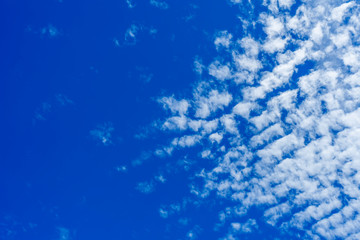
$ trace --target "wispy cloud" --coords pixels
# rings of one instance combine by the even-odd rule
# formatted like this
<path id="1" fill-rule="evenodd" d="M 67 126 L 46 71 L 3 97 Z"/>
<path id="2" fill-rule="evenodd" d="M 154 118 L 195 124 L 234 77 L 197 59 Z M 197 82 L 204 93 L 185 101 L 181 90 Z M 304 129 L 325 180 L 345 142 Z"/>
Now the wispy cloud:
<path id="1" fill-rule="evenodd" d="M 137 40 L 137 36 L 138 32 L 141 28 L 142 27 L 137 25 L 133 24 L 126 30 L 124 37 L 124 40 L 126 44 L 132 45 L 136 44 Z"/>
<path id="2" fill-rule="evenodd" d="M 38 225 L 37 223 L 31 222 L 25 222 L 20 218 L 13 215 L 9 215 L 7 214 L 5 215 L 1 215 L 0 218 L 0 239 L 10 239 L 8 240 L 16 239 L 20 238 L 22 236 L 26 233 L 32 233 L 37 231 Z"/>
<path id="3" fill-rule="evenodd" d="M 126 0 L 127 6 L 131 9 L 135 7 L 137 5 L 131 0 Z"/>
<path id="4" fill-rule="evenodd" d="M 33 124 L 37 123 L 39 121 L 44 121 L 48 119 L 51 115 L 52 112 L 64 107 L 73 105 L 75 103 L 69 97 L 63 94 L 56 94 L 51 98 L 46 101 L 42 102 L 36 109 L 34 113 L 33 120 Z"/>
<path id="5" fill-rule="evenodd" d="M 107 146 L 113 144 L 112 138 L 112 134 L 114 130 L 113 124 L 111 122 L 107 122 L 97 126 L 96 128 L 90 131 L 90 135 L 91 135 L 93 139 L 102 144 L 105 146 Z"/>
<path id="6" fill-rule="evenodd" d="M 113 38 L 113 42 L 116 47 L 128 46 L 132 46 L 136 45 L 139 41 L 139 37 L 144 37 L 144 34 L 153 37 L 151 38 L 155 38 L 158 31 L 157 29 L 151 26 L 147 26 L 142 24 L 134 23 L 133 23 L 126 29 L 124 34 L 123 37 L 115 37 Z"/>
<path id="7" fill-rule="evenodd" d="M 142 193 L 147 194 L 149 194 L 153 192 L 154 190 L 155 192 L 155 183 L 151 181 L 147 182 L 141 182 L 137 184 L 136 189 Z"/>
<path id="8" fill-rule="evenodd" d="M 167 2 L 159 0 L 150 0 L 150 4 L 153 6 L 157 7 L 157 8 L 165 10 L 169 8 L 169 6 Z"/>
<path id="9" fill-rule="evenodd" d="M 57 240 L 70 240 L 72 239 L 70 230 L 66 228 L 62 227 L 57 227 L 57 230 L 58 236 Z"/>
<path id="10" fill-rule="evenodd" d="M 39 28 L 31 26 L 27 26 L 26 31 L 27 32 L 32 33 L 38 35 L 42 37 L 50 38 L 56 38 L 62 35 L 62 31 L 58 28 L 56 27 L 52 24 L 48 24 L 48 25 Z"/>

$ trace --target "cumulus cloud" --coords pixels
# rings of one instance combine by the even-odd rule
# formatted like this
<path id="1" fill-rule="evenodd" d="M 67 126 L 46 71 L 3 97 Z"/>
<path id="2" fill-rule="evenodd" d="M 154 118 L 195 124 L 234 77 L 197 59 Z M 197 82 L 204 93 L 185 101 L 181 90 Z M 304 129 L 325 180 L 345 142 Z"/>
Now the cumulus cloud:
<path id="1" fill-rule="evenodd" d="M 178 134 L 163 148 L 170 147 L 174 151 L 194 147 L 198 150 L 197 156 L 214 160 L 214 167 L 203 167 L 194 175 L 203 179 L 203 183 L 194 182 L 189 190 L 200 198 L 207 198 L 212 191 L 220 198 L 225 198 L 233 203 L 220 213 L 219 226 L 228 226 L 228 233 L 224 239 L 235 239 L 242 234 L 247 234 L 257 230 L 260 222 L 277 228 L 284 232 L 298 232 L 303 238 L 318 239 L 358 239 L 360 235 L 360 189 L 360 166 L 359 162 L 360 142 L 360 52 L 359 47 L 360 17 L 359 4 L 354 1 L 344 3 L 340 1 L 301 1 L 292 14 L 289 10 L 296 4 L 293 0 L 263 1 L 269 11 L 259 14 L 257 23 L 262 26 L 262 36 L 252 33 L 237 40 L 229 31 L 221 32 L 214 41 L 215 48 L 225 48 L 207 68 L 212 79 L 201 80 L 194 88 L 192 96 L 187 98 L 163 97 L 159 101 L 168 111 L 168 116 L 163 122 L 161 129 Z M 233 219 L 248 216 L 248 210 L 255 208 L 261 213 L 263 217 L 242 222 Z M 218 59 L 229 59 L 224 63 Z M 242 4 L 240 0 L 232 3 Z"/>
<path id="2" fill-rule="evenodd" d="M 220 31 L 222 32 L 218 32 L 215 38 L 214 43 L 217 49 L 221 47 L 228 48 L 232 42 L 233 41 L 231 41 L 233 37 L 231 33 L 229 33 L 226 31 Z"/>
<path id="3" fill-rule="evenodd" d="M 216 61 L 211 64 L 210 65 L 208 69 L 209 69 L 209 74 L 217 79 L 222 81 L 228 79 L 230 79 L 232 76 L 230 68 L 226 65 L 222 65 L 219 61 Z"/>
<path id="4" fill-rule="evenodd" d="M 158 100 L 158 102 L 162 104 L 165 109 L 169 109 L 172 113 L 177 113 L 181 115 L 186 114 L 190 105 L 188 101 L 183 99 L 179 101 L 177 100 L 173 97 L 164 97 Z"/>

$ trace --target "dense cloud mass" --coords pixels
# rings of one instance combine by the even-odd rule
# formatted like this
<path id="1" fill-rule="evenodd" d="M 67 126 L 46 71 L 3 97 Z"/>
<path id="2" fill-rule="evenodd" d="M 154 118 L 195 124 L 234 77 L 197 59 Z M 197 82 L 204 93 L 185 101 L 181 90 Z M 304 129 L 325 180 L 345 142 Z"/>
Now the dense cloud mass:
<path id="1" fill-rule="evenodd" d="M 255 218 L 241 223 L 233 221 L 238 216 L 246 216 L 249 209 L 254 208 L 260 211 L 265 222 L 285 232 L 299 232 L 309 239 L 360 239 L 360 137 L 360 48 L 359 44 L 360 22 L 359 4 L 354 1 L 304 1 L 298 4 L 291 0 L 264 1 L 265 10 L 257 15 L 255 23 L 239 22 L 244 28 L 244 33 L 240 38 L 226 29 L 215 34 L 214 44 L 218 54 L 210 64 L 203 66 L 200 60 L 195 60 L 195 69 L 202 78 L 193 89 L 192 97 L 181 99 L 174 97 L 164 97 L 158 100 L 170 114 L 161 125 L 161 130 L 179 135 L 168 144 L 155 152 L 159 155 L 168 155 L 185 148 L 200 146 L 200 156 L 216 163 L 211 169 L 204 168 L 196 174 L 204 180 L 202 185 L 194 184 L 192 192 L 200 198 L 205 198 L 212 193 L 235 203 L 221 214 L 219 221 L 229 222 L 232 226 L 224 239 L 236 239 L 239 233 L 256 232 L 257 224 Z M 233 1 L 233 5 L 246 4 L 241 1 Z"/>

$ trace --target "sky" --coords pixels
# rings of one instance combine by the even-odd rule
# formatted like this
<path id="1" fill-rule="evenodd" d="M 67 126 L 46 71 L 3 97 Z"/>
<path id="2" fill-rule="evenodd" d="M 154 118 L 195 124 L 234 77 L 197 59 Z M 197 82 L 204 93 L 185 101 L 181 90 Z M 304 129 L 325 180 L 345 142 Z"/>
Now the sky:
<path id="1" fill-rule="evenodd" d="M 1 0 L 0 5 L 0 133 L 0 240 L 33 240 L 206 239 L 230 240 L 245 239 L 274 239 L 359 240 L 360 236 L 360 7 L 359 1 L 321 0 L 183 0 L 110 0 L 106 1 L 80 0 Z"/>

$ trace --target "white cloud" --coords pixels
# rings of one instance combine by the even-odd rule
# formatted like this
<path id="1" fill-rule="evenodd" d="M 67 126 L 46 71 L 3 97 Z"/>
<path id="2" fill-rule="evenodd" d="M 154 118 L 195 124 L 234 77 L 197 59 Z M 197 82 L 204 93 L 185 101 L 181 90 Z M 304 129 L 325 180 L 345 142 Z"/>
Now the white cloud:
<path id="1" fill-rule="evenodd" d="M 56 95 L 47 101 L 41 103 L 36 109 L 34 113 L 33 119 L 33 123 L 35 124 L 39 121 L 44 121 L 48 119 L 50 117 L 51 113 L 59 109 L 59 108 L 70 106 L 76 104 L 69 97 L 63 94 L 56 94 Z"/>
<path id="2" fill-rule="evenodd" d="M 247 70 L 251 72 L 256 72 L 263 67 L 260 61 L 252 56 L 249 57 L 245 55 L 241 55 L 236 53 L 237 52 L 233 52 L 233 59 L 238 70 L 244 69 Z M 251 51 L 255 51 L 257 50 L 253 50 Z"/>
<path id="3" fill-rule="evenodd" d="M 233 134 L 237 134 L 238 132 L 236 124 L 237 126 L 237 124 L 233 116 L 234 115 L 228 114 L 223 116 L 222 116 L 220 120 L 224 127 L 227 132 Z"/>
<path id="4" fill-rule="evenodd" d="M 268 15 L 263 15 L 262 18 L 262 20 L 265 26 L 264 30 L 268 37 L 271 38 L 275 37 L 280 36 L 284 33 L 284 25 L 281 19 L 282 18 L 275 18 L 274 16 Z"/>
<path id="5" fill-rule="evenodd" d="M 222 81 L 228 79 L 229 79 L 232 77 L 230 67 L 226 65 L 221 65 L 219 61 L 216 61 L 211 64 L 210 64 L 208 68 L 209 74 L 217 79 Z"/>
<path id="6" fill-rule="evenodd" d="M 148 182 L 144 181 L 146 182 L 141 182 L 137 184 L 136 189 L 142 193 L 147 194 L 148 194 L 152 193 L 155 189 L 155 184 L 152 182 Z"/>
<path id="7" fill-rule="evenodd" d="M 170 109 L 172 113 L 176 114 L 177 113 L 181 115 L 186 114 L 190 105 L 189 105 L 188 101 L 183 99 L 179 101 L 175 99 L 172 97 L 163 97 L 158 100 L 158 102 L 164 105 L 162 106 L 166 109 Z"/>
<path id="8" fill-rule="evenodd" d="M 162 218 L 168 218 L 169 214 L 168 211 L 167 211 L 163 209 L 159 209 L 159 213 Z"/>
<path id="9" fill-rule="evenodd" d="M 291 7 L 295 2 L 295 0 L 279 0 L 278 3 L 279 1 L 279 6 L 283 8 L 290 9 Z"/>
<path id="10" fill-rule="evenodd" d="M 250 112 L 258 107 L 257 104 L 256 104 L 252 102 L 241 102 L 234 106 L 233 111 L 234 114 L 242 116 L 244 118 L 249 119 Z"/>
<path id="11" fill-rule="evenodd" d="M 201 59 L 197 58 L 195 58 L 194 63 L 194 71 L 200 75 L 202 74 L 204 69 L 206 68 L 203 64 Z"/>
<path id="12" fill-rule="evenodd" d="M 168 3 L 164 1 L 154 0 L 150 0 L 150 4 L 160 9 L 161 9 L 165 10 L 169 8 L 169 7 Z"/>
<path id="13" fill-rule="evenodd" d="M 162 175 L 157 175 L 156 177 L 155 175 L 155 180 L 159 181 L 157 182 L 165 183 L 166 182 L 166 178 Z"/>
<path id="14" fill-rule="evenodd" d="M 114 169 L 118 172 L 123 172 L 124 173 L 128 171 L 128 170 L 127 166 L 123 165 L 121 166 L 114 167 L 116 168 Z"/>
<path id="15" fill-rule="evenodd" d="M 211 157 L 211 151 L 210 150 L 206 150 L 202 152 L 201 155 L 202 158 L 207 158 Z"/>
<path id="16" fill-rule="evenodd" d="M 165 130 L 187 129 L 196 133 L 175 132 L 176 136 L 171 144 L 179 150 L 184 147 L 196 146 L 198 156 L 215 159 L 216 165 L 213 169 L 203 169 L 195 175 L 204 180 L 204 184 L 193 182 L 190 187 L 195 196 L 204 199 L 213 192 L 219 197 L 233 202 L 232 207 L 226 205 L 220 216 L 220 226 L 230 226 L 225 239 L 235 239 L 240 235 L 256 230 L 259 220 L 286 232 L 297 231 L 303 238 L 320 239 L 357 239 L 360 235 L 360 166 L 359 162 L 360 142 L 360 59 L 359 40 L 360 20 L 359 4 L 354 1 L 344 3 L 340 1 L 302 1 L 293 16 L 289 10 L 296 3 L 290 0 L 270 1 L 262 3 L 271 10 L 261 14 L 258 21 L 263 27 L 264 37 L 247 36 L 237 41 L 234 36 L 216 39 L 214 45 L 226 48 L 209 67 L 209 73 L 220 81 L 201 80 L 193 90 L 193 96 L 184 100 L 190 105 L 185 110 L 170 110 L 170 114 L 164 121 Z M 238 217 L 249 217 L 247 211 L 254 208 L 263 215 L 252 222 L 241 222 Z M 218 59 L 233 59 L 222 65 Z"/>
<path id="17" fill-rule="evenodd" d="M 57 227 L 58 238 L 56 239 L 61 240 L 70 240 L 72 239 L 71 235 L 72 235 L 69 229 L 62 227 Z"/>
<path id="18" fill-rule="evenodd" d="M 41 30 L 41 34 L 48 37 L 53 38 L 57 37 L 62 34 L 61 33 L 58 29 L 59 28 L 57 28 L 51 24 L 50 24 L 47 26 L 42 28 Z"/>
<path id="19" fill-rule="evenodd" d="M 166 218 L 170 217 L 170 216 L 180 212 L 183 207 L 186 206 L 186 201 L 181 202 L 183 203 L 173 203 L 169 205 L 165 206 L 163 206 L 159 209 L 159 213 L 162 218 Z"/>
<path id="20" fill-rule="evenodd" d="M 212 113 L 229 105 L 229 104 L 232 100 L 232 96 L 227 92 L 224 92 L 220 93 L 216 90 L 212 90 L 207 97 L 199 96 L 199 97 L 195 103 L 196 107 L 196 111 L 195 115 L 196 117 L 205 118 L 209 117 L 211 113 Z"/>
<path id="21" fill-rule="evenodd" d="M 274 53 L 280 51 L 280 52 L 283 51 L 287 43 L 287 39 L 286 38 L 279 37 L 270 39 L 268 41 L 267 40 L 263 46 L 264 50 L 269 53 Z"/>
<path id="22" fill-rule="evenodd" d="M 344 16 L 348 10 L 350 8 L 356 4 L 354 3 L 356 2 L 352 1 L 343 4 L 335 8 L 331 11 L 331 16 L 333 20 L 340 22 L 342 21 Z"/>
<path id="23" fill-rule="evenodd" d="M 260 44 L 252 38 L 250 37 L 245 37 L 239 41 L 240 45 L 244 50 L 246 55 L 249 57 L 257 57 L 259 52 Z"/>
<path id="24" fill-rule="evenodd" d="M 157 33 L 157 29 L 151 26 L 149 28 L 149 26 L 133 23 L 126 30 L 124 34 L 123 41 L 123 43 L 126 47 L 126 45 L 131 46 L 136 45 L 139 40 L 139 34 L 141 37 L 141 34 L 145 33 L 153 37 L 155 37 L 156 33 Z M 122 46 L 118 38 L 114 38 L 113 41 L 116 47 Z"/>
<path id="25" fill-rule="evenodd" d="M 176 116 L 168 118 L 163 124 L 162 127 L 163 129 L 176 130 L 174 129 L 183 130 L 187 129 L 188 125 L 188 119 L 183 115 L 179 115 L 181 116 Z"/>
<path id="26" fill-rule="evenodd" d="M 126 0 L 126 2 L 129 8 L 131 9 L 135 7 L 136 6 L 134 2 L 131 0 Z"/>
<path id="27" fill-rule="evenodd" d="M 350 35 L 349 31 L 345 30 L 341 32 L 340 33 L 331 35 L 330 37 L 334 44 L 337 48 L 341 48 L 348 45 L 350 41 Z"/>
<path id="28" fill-rule="evenodd" d="M 210 141 L 220 143 L 223 138 L 223 135 L 218 133 L 214 133 L 209 136 Z"/>
<path id="29" fill-rule="evenodd" d="M 217 49 L 219 49 L 219 47 L 229 48 L 229 47 L 232 42 L 233 41 L 231 41 L 233 37 L 232 34 L 231 34 L 226 31 L 220 31 L 222 32 L 218 32 L 216 37 L 214 43 Z"/>
<path id="30" fill-rule="evenodd" d="M 96 128 L 90 131 L 90 134 L 94 139 L 95 140 L 101 143 L 106 146 L 112 144 L 112 133 L 114 130 L 112 123 L 108 122 L 107 122 L 97 126 Z"/>
<path id="31" fill-rule="evenodd" d="M 186 236 L 187 239 L 197 239 L 199 234 L 201 233 L 202 229 L 197 225 L 196 225 L 189 231 L 188 232 Z"/>
<path id="32" fill-rule="evenodd" d="M 173 139 L 172 144 L 175 148 L 176 147 L 178 146 L 183 148 L 185 147 L 189 147 L 193 146 L 198 143 L 201 137 L 198 135 L 193 135 L 189 136 L 184 136 L 180 138 L 177 138 Z"/>
<path id="33" fill-rule="evenodd" d="M 124 40 L 126 44 L 132 45 L 136 44 L 137 40 L 137 36 L 138 32 L 139 31 L 141 27 L 137 25 L 133 24 L 126 30 L 124 37 Z"/>
<path id="34" fill-rule="evenodd" d="M 319 44 L 320 44 L 323 37 L 322 23 L 318 23 L 312 30 L 310 37 L 313 41 Z"/>
<path id="35" fill-rule="evenodd" d="M 242 3 L 242 0 L 230 0 L 233 4 L 237 4 Z"/>
<path id="36" fill-rule="evenodd" d="M 55 97 L 57 102 L 62 106 L 63 106 L 74 104 L 74 102 L 67 96 L 63 94 L 56 94 Z"/>
<path id="37" fill-rule="evenodd" d="M 254 136 L 250 139 L 250 144 L 254 147 L 261 145 L 275 137 L 284 135 L 284 133 L 283 129 L 279 123 L 278 123 L 269 127 L 259 134 Z"/>
<path id="38" fill-rule="evenodd" d="M 359 68 L 360 70 L 360 48 L 349 48 L 343 56 L 342 59 L 345 65 L 351 67 L 351 71 L 354 72 L 358 71 Z"/>
<path id="39" fill-rule="evenodd" d="M 239 239 L 237 236 L 240 234 L 252 233 L 253 231 L 257 231 L 258 229 L 259 228 L 255 219 L 248 219 L 246 222 L 242 223 L 236 222 L 232 222 L 231 224 L 231 228 L 230 228 L 226 237 L 221 239 L 232 240 Z"/>

